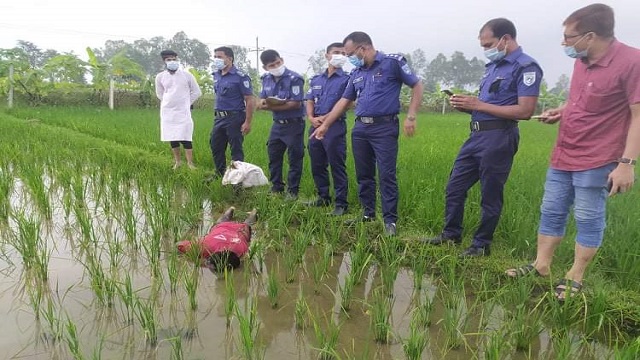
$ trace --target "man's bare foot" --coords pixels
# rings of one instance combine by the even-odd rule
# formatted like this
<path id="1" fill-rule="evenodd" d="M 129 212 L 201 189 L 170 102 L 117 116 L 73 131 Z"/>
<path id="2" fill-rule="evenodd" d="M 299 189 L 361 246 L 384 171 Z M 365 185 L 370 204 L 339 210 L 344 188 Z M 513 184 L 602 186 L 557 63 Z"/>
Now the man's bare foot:
<path id="1" fill-rule="evenodd" d="M 193 163 L 189 163 L 188 165 L 189 169 L 193 170 L 197 168 L 196 167 Z"/>
<path id="2" fill-rule="evenodd" d="M 175 170 L 181 166 L 181 163 L 177 162 L 175 164 L 174 162 L 173 169 Z"/>

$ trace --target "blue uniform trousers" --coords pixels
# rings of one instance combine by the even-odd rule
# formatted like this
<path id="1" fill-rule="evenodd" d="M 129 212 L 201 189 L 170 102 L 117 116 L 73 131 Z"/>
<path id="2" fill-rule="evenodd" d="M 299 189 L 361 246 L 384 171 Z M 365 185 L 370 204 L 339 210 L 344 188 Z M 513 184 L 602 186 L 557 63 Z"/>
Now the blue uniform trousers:
<path id="1" fill-rule="evenodd" d="M 302 174 L 304 151 L 304 118 L 300 118 L 288 119 L 288 124 L 281 124 L 274 120 L 267 145 L 269 160 L 270 181 L 272 184 L 272 191 L 276 192 L 280 192 L 284 191 L 285 184 L 282 180 L 282 173 L 284 154 L 286 150 L 288 154 L 289 170 L 287 179 L 288 185 L 288 192 L 293 195 L 298 195 L 300 181 Z"/>
<path id="2" fill-rule="evenodd" d="M 331 201 L 329 175 L 327 167 L 331 166 L 331 174 L 333 181 L 335 196 L 335 205 L 347 209 L 347 204 L 348 182 L 346 170 L 346 125 L 345 120 L 338 120 L 329 128 L 322 140 L 318 140 L 314 137 L 309 140 L 308 146 L 309 155 L 311 160 L 311 169 L 315 185 L 320 198 L 327 201 Z M 316 129 L 312 127 L 309 132 L 311 133 Z"/>
<path id="3" fill-rule="evenodd" d="M 246 118 L 246 113 L 243 111 L 222 118 L 216 117 L 210 138 L 210 146 L 216 171 L 220 174 L 224 174 L 226 167 L 226 152 L 227 144 L 229 144 L 231 149 L 231 159 L 235 161 L 244 161 L 243 144 L 244 137 L 241 132 L 241 127 Z"/>
<path id="4" fill-rule="evenodd" d="M 445 226 L 442 234 L 448 238 L 460 238 L 463 230 L 463 222 L 464 206 L 468 191 L 476 182 L 480 181 L 481 191 L 481 222 L 474 236 L 471 247 L 485 247 L 491 244 L 494 232 L 498 224 L 503 205 L 503 190 L 511 169 L 514 156 L 518 150 L 519 136 L 519 130 L 516 126 L 512 128 L 473 132 L 462 147 L 455 161 L 446 189 L 446 203 Z"/>
<path id="5" fill-rule="evenodd" d="M 377 165 L 381 196 L 383 217 L 385 223 L 395 223 L 397 219 L 398 187 L 396 177 L 396 167 L 398 148 L 399 122 L 397 116 L 390 120 L 367 124 L 357 121 L 352 131 L 352 145 L 358 188 L 358 194 L 365 216 L 375 216 L 376 194 L 376 182 L 375 178 Z"/>

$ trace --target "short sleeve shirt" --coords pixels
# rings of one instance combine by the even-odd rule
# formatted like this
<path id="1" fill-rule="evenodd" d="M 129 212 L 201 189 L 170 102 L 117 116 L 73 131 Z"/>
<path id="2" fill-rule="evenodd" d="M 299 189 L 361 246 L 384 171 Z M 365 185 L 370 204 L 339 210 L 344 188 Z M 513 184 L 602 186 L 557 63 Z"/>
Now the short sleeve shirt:
<path id="1" fill-rule="evenodd" d="M 276 79 L 274 76 L 268 73 L 262 76 L 262 89 L 260 95 L 260 99 L 265 99 L 268 97 L 276 97 L 290 101 L 298 101 L 302 102 L 304 97 L 304 78 L 300 75 L 288 69 L 286 69 L 282 76 Z M 299 108 L 290 110 L 280 111 L 273 111 L 273 118 L 276 120 L 281 120 L 302 117 L 304 116 L 304 109 L 301 105 Z"/>
<path id="2" fill-rule="evenodd" d="M 245 96 L 252 95 L 252 87 L 251 78 L 246 74 L 239 70 L 233 65 L 227 74 L 223 74 L 221 70 L 212 73 L 214 81 L 214 89 L 216 96 L 215 109 L 221 111 L 242 111 L 246 109 L 245 100 Z"/>

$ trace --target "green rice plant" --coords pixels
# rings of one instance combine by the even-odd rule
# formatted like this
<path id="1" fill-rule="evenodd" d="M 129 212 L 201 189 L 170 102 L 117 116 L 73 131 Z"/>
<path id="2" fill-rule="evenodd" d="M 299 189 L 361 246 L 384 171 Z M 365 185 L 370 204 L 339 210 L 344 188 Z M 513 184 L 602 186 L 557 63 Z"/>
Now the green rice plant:
<path id="1" fill-rule="evenodd" d="M 127 324 L 132 324 L 134 320 L 135 316 L 136 296 L 133 290 L 132 282 L 130 274 L 126 271 L 124 282 L 119 284 L 116 289 L 121 301 L 125 308 L 124 315 Z"/>
<path id="2" fill-rule="evenodd" d="M 143 301 L 140 297 L 136 296 L 135 303 L 135 314 L 141 328 L 143 329 L 146 341 L 149 345 L 154 346 L 157 344 L 158 337 L 157 330 L 158 325 L 156 311 L 156 307 L 154 301 L 151 300 Z"/>
<path id="3" fill-rule="evenodd" d="M 422 289 L 424 280 L 424 276 L 426 272 L 429 263 L 428 258 L 428 247 L 421 246 L 418 249 L 416 254 L 415 252 L 411 258 L 411 268 L 413 272 L 414 291 L 420 292 Z"/>
<path id="4" fill-rule="evenodd" d="M 292 255 L 287 254 L 284 258 L 286 276 L 285 274 L 285 280 L 288 284 L 294 282 L 299 272 L 300 266 L 300 261 L 296 257 L 299 255 L 295 254 L 290 254 Z"/>
<path id="5" fill-rule="evenodd" d="M 131 243 L 136 243 L 137 235 L 137 220 L 136 216 L 134 212 L 135 206 L 133 197 L 130 191 L 125 190 L 121 192 L 121 196 L 119 198 L 119 205 L 121 206 L 122 214 L 122 220 L 121 225 L 124 230 L 125 236 L 127 240 Z"/>
<path id="6" fill-rule="evenodd" d="M 231 324 L 232 318 L 235 310 L 237 306 L 237 302 L 235 294 L 234 281 L 228 269 L 225 268 L 224 273 L 224 277 L 226 293 L 225 305 L 224 307 L 226 319 L 226 327 L 229 328 Z"/>
<path id="7" fill-rule="evenodd" d="M 249 246 L 248 257 L 250 261 L 257 265 L 256 267 L 259 272 L 262 272 L 264 268 L 266 241 L 255 240 L 250 242 Z"/>
<path id="8" fill-rule="evenodd" d="M 393 305 L 393 298 L 388 296 L 386 290 L 383 288 L 376 288 L 373 293 L 372 301 L 369 306 L 370 322 L 370 327 L 374 335 L 374 339 L 376 342 L 386 344 L 392 339 L 392 327 L 390 322 L 390 318 Z"/>
<path id="9" fill-rule="evenodd" d="M 197 298 L 197 291 L 199 284 L 199 277 L 200 271 L 197 269 L 193 269 L 190 276 L 188 275 L 183 278 L 185 289 L 187 293 L 189 301 L 189 309 L 193 311 L 197 309 L 198 305 Z"/>
<path id="10" fill-rule="evenodd" d="M 102 359 L 102 352 L 104 345 L 104 336 L 101 336 L 99 340 L 97 345 L 93 348 L 91 359 L 94 360 L 98 360 Z"/>
<path id="11" fill-rule="evenodd" d="M 574 352 L 574 341 L 571 334 L 566 332 L 562 332 L 557 335 L 552 337 L 553 353 L 553 358 L 560 360 L 570 360 L 574 359 L 579 358 Z"/>
<path id="12" fill-rule="evenodd" d="M 67 317 L 67 320 L 65 325 L 66 329 L 66 334 L 65 339 L 69 350 L 74 359 L 79 360 L 85 359 L 80 349 L 80 341 L 78 337 L 77 329 L 75 324 L 71 318 Z"/>
<path id="13" fill-rule="evenodd" d="M 585 306 L 583 320 L 583 328 L 586 335 L 590 337 L 594 337 L 603 330 L 615 331 L 617 319 L 610 319 L 612 316 L 608 313 L 613 313 L 613 311 L 609 310 L 608 303 L 608 291 L 600 287 L 593 287 L 593 293 L 589 300 L 588 306 Z"/>
<path id="14" fill-rule="evenodd" d="M 310 318 L 314 329 L 315 338 L 318 345 L 315 349 L 319 352 L 319 359 L 324 360 L 329 360 L 338 359 L 337 346 L 339 338 L 341 325 L 325 318 L 325 328 L 323 328 L 313 315 L 310 314 Z"/>
<path id="15" fill-rule="evenodd" d="M 22 164 L 21 163 L 20 170 L 21 179 L 31 194 L 32 203 L 40 213 L 46 220 L 50 220 L 52 217 L 52 210 L 49 198 L 49 191 L 45 183 L 48 178 L 44 176 L 42 168 L 38 164 L 31 162 Z"/>
<path id="16" fill-rule="evenodd" d="M 297 329 L 304 329 L 307 324 L 307 319 L 309 312 L 309 307 L 307 303 L 301 287 L 295 304 L 295 311 L 294 315 L 295 323 Z"/>
<path id="17" fill-rule="evenodd" d="M 181 360 L 184 358 L 182 346 L 182 338 L 179 336 L 177 336 L 172 338 L 168 339 L 171 343 L 171 355 L 170 359 L 175 360 Z"/>
<path id="18" fill-rule="evenodd" d="M 170 251 L 167 262 L 167 274 L 169 281 L 170 293 L 176 295 L 177 287 L 180 281 L 180 274 L 181 274 L 179 266 L 178 251 Z"/>
<path id="19" fill-rule="evenodd" d="M 640 336 L 635 339 L 636 340 L 629 343 L 616 343 L 613 349 L 613 353 L 609 359 L 614 360 L 636 360 L 638 355 L 640 352 Z"/>
<path id="20" fill-rule="evenodd" d="M 486 341 L 483 348 L 483 353 L 485 357 L 485 360 L 501 360 L 506 358 L 506 354 L 510 351 L 511 347 L 508 339 L 508 334 L 500 330 L 496 330 L 491 332 L 487 337 L 486 335 Z"/>
<path id="21" fill-rule="evenodd" d="M 90 281 L 90 286 L 99 304 L 105 306 L 109 307 L 113 305 L 113 298 L 116 290 L 114 282 L 108 279 L 96 255 L 89 253 L 87 253 L 86 259 L 83 265 L 89 275 Z"/>
<path id="22" fill-rule="evenodd" d="M 414 314 L 413 313 L 412 321 L 414 321 L 418 327 L 423 328 L 429 327 L 431 324 L 431 315 L 433 311 L 434 307 L 434 300 L 427 297 L 419 303 L 417 305 L 413 310 Z"/>
<path id="23" fill-rule="evenodd" d="M 334 247 L 329 243 L 325 243 L 322 249 L 321 258 L 318 260 L 313 262 L 312 268 L 312 275 L 314 286 L 314 293 L 319 293 L 321 283 L 329 269 L 331 262 L 333 259 Z"/>
<path id="24" fill-rule="evenodd" d="M 340 285 L 340 289 L 341 307 L 345 312 L 349 312 L 351 308 L 351 304 L 353 296 L 353 290 L 355 286 L 357 275 L 350 271 L 345 277 L 342 285 Z"/>
<path id="25" fill-rule="evenodd" d="M 428 345 L 429 340 L 427 336 L 428 332 L 424 331 L 424 326 L 422 326 L 423 319 L 420 318 L 419 312 L 415 312 L 410 322 L 408 337 L 402 341 L 403 350 L 407 360 L 419 360 L 422 358 L 422 354 Z"/>
<path id="26" fill-rule="evenodd" d="M 257 316 L 257 306 L 255 301 L 248 301 L 245 305 L 245 311 L 244 313 L 236 306 L 236 318 L 238 319 L 239 327 L 240 346 L 244 359 L 256 359 L 260 358 L 260 350 L 257 341 L 257 337 L 260 325 Z"/>
<path id="27" fill-rule="evenodd" d="M 0 166 L 0 221 L 5 222 L 8 220 L 11 212 L 11 195 L 13 191 L 14 185 L 14 178 L 11 172 L 9 171 L 8 164 L 2 163 Z"/>
<path id="28" fill-rule="evenodd" d="M 40 319 L 41 309 L 42 304 L 45 298 L 44 287 L 37 284 L 33 284 L 26 287 L 30 302 L 30 304 L 34 312 L 35 319 L 38 320 Z"/>
<path id="29" fill-rule="evenodd" d="M 52 299 L 48 299 L 46 307 L 41 308 L 41 314 L 43 319 L 47 322 L 49 329 L 49 333 L 47 337 L 54 344 L 62 340 L 64 332 L 64 324 L 61 319 L 59 311 L 56 307 Z"/>
<path id="30" fill-rule="evenodd" d="M 272 267 L 268 274 L 267 283 L 267 294 L 272 308 L 278 308 L 278 297 L 280 288 L 274 266 Z"/>
<path id="31" fill-rule="evenodd" d="M 527 351 L 528 352 L 532 343 L 539 335 L 543 331 L 543 326 L 540 317 L 540 313 L 535 307 L 533 310 L 529 310 L 523 305 L 518 305 L 509 321 L 510 335 L 517 350 Z"/>
<path id="32" fill-rule="evenodd" d="M 350 273 L 354 274 L 354 280 L 356 285 L 361 283 L 363 273 L 367 266 L 369 265 L 373 258 L 373 254 L 368 251 L 368 245 L 363 239 L 359 239 L 359 241 L 354 245 L 353 249 L 349 254 L 351 262 L 351 268 Z"/>
<path id="33" fill-rule="evenodd" d="M 445 290 L 441 290 L 441 294 L 446 301 L 443 301 L 444 307 L 443 328 L 445 335 L 445 347 L 448 349 L 456 349 L 463 345 L 465 340 L 464 335 L 467 319 L 466 313 L 467 313 L 465 293 L 463 287 L 461 290 L 445 294 Z"/>
<path id="34" fill-rule="evenodd" d="M 400 247 L 399 240 L 394 237 L 383 237 L 380 243 L 379 250 L 378 248 L 380 259 L 380 269 L 383 287 L 387 295 L 388 296 L 392 296 L 394 286 L 400 267 L 405 256 L 397 254 Z"/>
<path id="35" fill-rule="evenodd" d="M 35 268 L 39 252 L 38 250 L 41 245 L 40 236 L 40 225 L 34 220 L 28 219 L 24 213 L 18 213 L 14 215 L 14 219 L 17 225 L 18 231 L 18 236 L 14 238 L 12 244 L 21 256 L 23 263 L 24 270 L 31 270 Z"/>
<path id="36" fill-rule="evenodd" d="M 160 262 L 161 244 L 160 237 L 153 237 L 153 236 L 141 242 L 144 251 L 148 262 L 152 277 L 157 279 L 161 277 Z"/>

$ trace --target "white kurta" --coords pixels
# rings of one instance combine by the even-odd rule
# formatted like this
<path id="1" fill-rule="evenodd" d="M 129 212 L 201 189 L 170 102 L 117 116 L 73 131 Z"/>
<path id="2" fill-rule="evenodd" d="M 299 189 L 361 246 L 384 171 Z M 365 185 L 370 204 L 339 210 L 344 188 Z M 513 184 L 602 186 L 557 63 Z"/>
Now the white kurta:
<path id="1" fill-rule="evenodd" d="M 193 123 L 191 115 L 190 107 L 201 95 L 201 91 L 193 75 L 187 71 L 179 69 L 173 74 L 166 70 L 158 74 L 155 81 L 156 87 L 156 94 L 161 102 L 160 109 L 161 141 L 192 141 L 193 127 Z"/>

